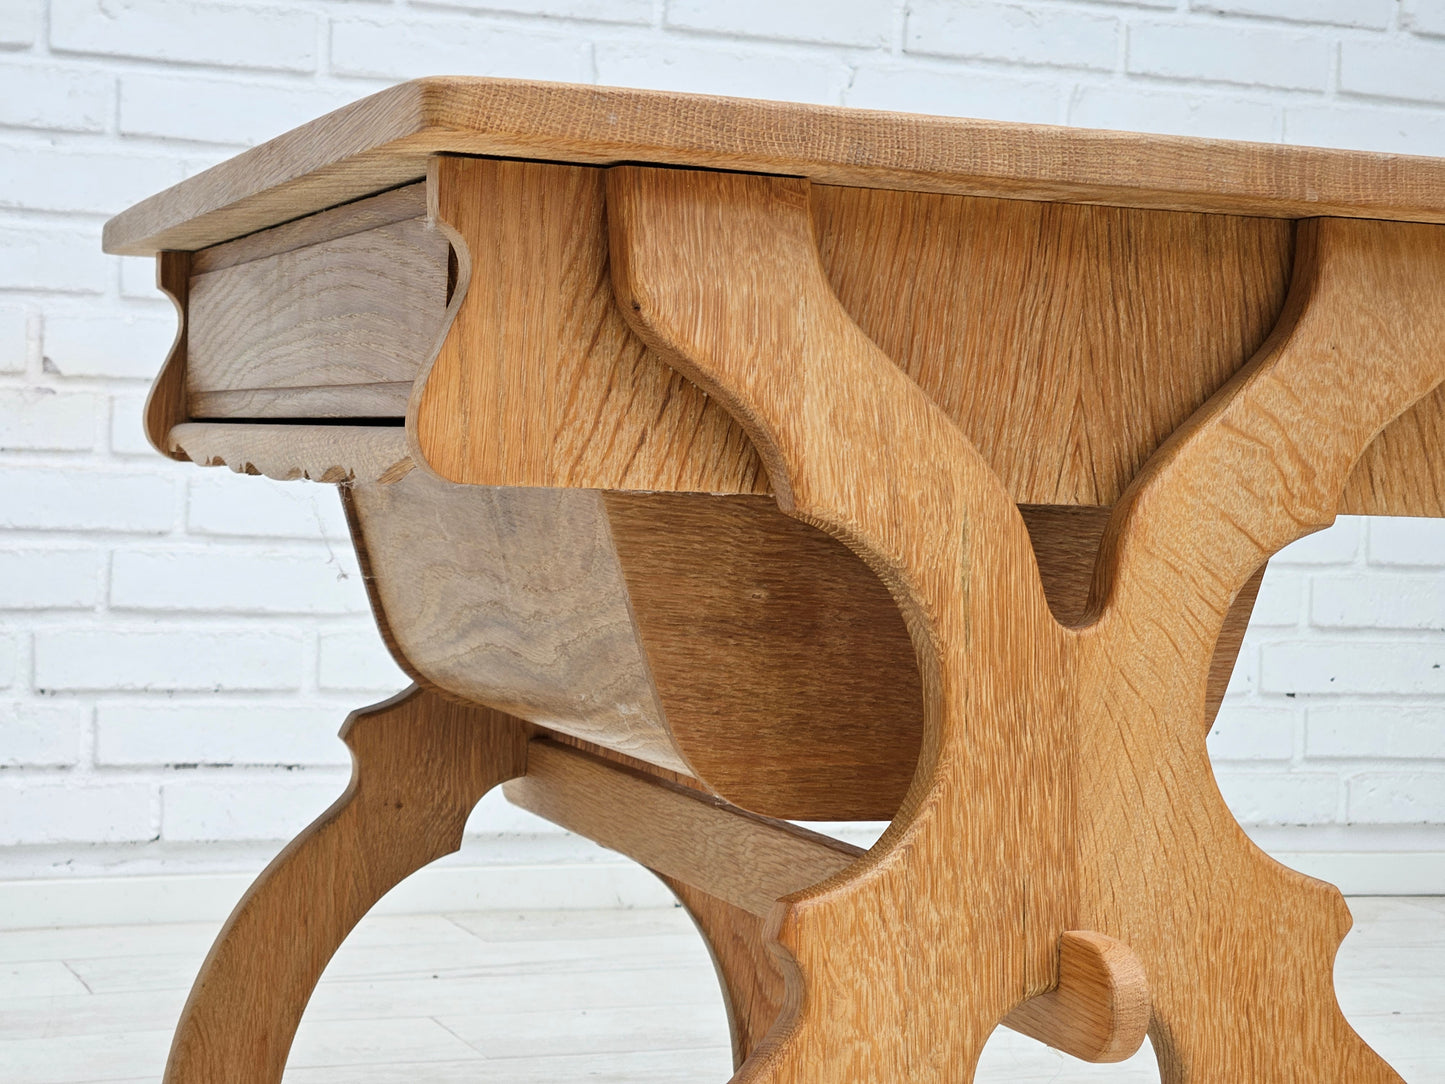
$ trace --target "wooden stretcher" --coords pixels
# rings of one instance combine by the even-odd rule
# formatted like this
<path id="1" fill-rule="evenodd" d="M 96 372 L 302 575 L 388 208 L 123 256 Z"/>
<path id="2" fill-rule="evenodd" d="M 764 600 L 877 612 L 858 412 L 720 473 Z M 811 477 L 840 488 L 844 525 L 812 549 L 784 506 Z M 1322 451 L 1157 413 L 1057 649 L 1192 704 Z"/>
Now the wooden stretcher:
<path id="1" fill-rule="evenodd" d="M 1249 842 L 1217 791 L 1205 747 L 1268 557 L 1339 514 L 1445 516 L 1445 161 L 510 81 L 431 78 L 391 89 L 295 130 L 127 210 L 105 227 L 107 251 L 154 255 L 182 326 L 145 410 L 151 441 L 176 460 L 339 484 L 379 628 L 415 687 L 346 721 L 356 771 L 344 796 L 269 866 L 226 924 L 187 1002 L 166 1071 L 169 1084 L 275 1084 L 314 982 L 349 929 L 399 879 L 459 845 L 467 813 L 487 789 L 652 868 L 677 892 L 710 944 L 729 1004 L 738 1083 L 968 1082 L 986 1038 L 1001 1022 L 1090 1061 L 1124 1059 L 1150 1035 L 1165 1083 L 1400 1080 L 1340 1015 L 1330 972 L 1350 916 L 1337 889 L 1279 866 Z M 878 819 L 892 825 L 866 854 L 789 822 Z"/>

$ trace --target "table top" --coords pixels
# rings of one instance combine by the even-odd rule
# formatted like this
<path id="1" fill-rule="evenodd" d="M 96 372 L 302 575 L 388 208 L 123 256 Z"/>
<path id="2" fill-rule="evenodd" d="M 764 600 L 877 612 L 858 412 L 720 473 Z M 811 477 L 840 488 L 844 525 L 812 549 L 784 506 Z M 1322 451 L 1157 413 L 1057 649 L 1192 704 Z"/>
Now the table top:
<path id="1" fill-rule="evenodd" d="M 164 250 L 195 250 L 424 177 L 427 157 L 441 152 L 604 165 L 637 162 L 802 176 L 830 184 L 1052 201 L 1297 218 L 1320 215 L 1445 222 L 1445 159 L 1022 124 L 628 89 L 466 77 L 433 77 L 391 87 L 268 141 L 128 209 L 107 223 L 103 239 L 108 252 L 141 255 Z"/>

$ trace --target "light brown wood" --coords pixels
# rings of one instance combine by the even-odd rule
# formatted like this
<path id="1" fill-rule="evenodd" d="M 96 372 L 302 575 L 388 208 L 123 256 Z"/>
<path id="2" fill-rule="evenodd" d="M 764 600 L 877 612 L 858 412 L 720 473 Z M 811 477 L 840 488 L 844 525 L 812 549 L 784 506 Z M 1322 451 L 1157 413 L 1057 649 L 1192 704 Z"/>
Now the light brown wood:
<path id="1" fill-rule="evenodd" d="M 273 419 L 321 420 L 345 419 L 358 424 L 399 423 L 404 418 L 412 387 L 411 381 L 245 389 L 217 391 L 192 391 L 187 397 L 190 415 L 196 420 L 228 420 L 239 421 Z M 300 376 L 306 376 L 304 364 Z"/>
<path id="2" fill-rule="evenodd" d="M 451 268 L 444 236 L 411 217 L 425 186 L 414 185 L 203 251 L 188 317 L 190 418 L 393 419 L 406 415 L 412 379 L 423 372 L 412 418 L 418 454 L 454 482 L 765 493 L 766 477 L 741 428 L 635 340 L 608 298 L 600 171 L 582 166 L 437 159 L 430 184 L 440 227 L 456 238 L 468 268 Z M 819 186 L 811 198 L 825 269 L 847 312 L 959 423 L 1019 502 L 1103 505 L 1115 501 L 1146 456 L 1246 360 L 1278 315 L 1291 256 L 1289 221 Z M 1445 516 L 1445 400 L 1423 404 L 1384 433 L 1361 467 L 1343 510 Z M 423 365 L 450 316 L 446 298 L 456 286 L 455 319 L 433 367 Z"/>
<path id="3" fill-rule="evenodd" d="M 127 210 L 105 226 L 105 250 L 128 254 L 201 248 L 425 176 L 427 156 L 439 153 L 529 158 L 600 165 L 631 161 L 801 176 L 838 185 L 1292 218 L 1324 215 L 1445 221 L 1445 163 L 1396 155 L 1061 128 L 599 87 L 443 76 L 419 80 L 382 91 L 246 152 Z"/>
<path id="4" fill-rule="evenodd" d="M 780 513 L 770 497 L 622 493 L 452 485 L 415 471 L 398 483 L 349 487 L 353 530 L 377 616 L 399 661 L 416 677 L 456 695 L 695 778 L 732 803 L 770 816 L 808 820 L 891 819 L 915 772 L 922 724 L 921 689 L 908 631 L 882 581 L 841 543 Z M 1024 507 L 1046 594 L 1060 620 L 1077 623 L 1084 613 L 1108 509 Z M 1218 712 L 1247 623 L 1257 579 L 1231 609 L 1211 667 L 1205 724 Z"/>
<path id="5" fill-rule="evenodd" d="M 776 816 L 806 820 L 891 819 L 914 775 L 922 727 L 922 693 L 908 633 L 896 605 L 877 576 L 839 541 L 781 514 L 770 497 L 608 493 L 604 503 L 634 622 L 670 733 L 693 774 L 734 804 Z"/>
<path id="6" fill-rule="evenodd" d="M 1007 1026 L 1087 1061 L 1102 1063 L 1123 1061 L 1138 1051 L 1145 1039 L 1150 1021 L 1150 1002 L 1146 974 L 1138 958 L 1120 941 L 1089 931 L 1067 931 L 1061 935 L 1059 947 L 1059 982 L 1056 988 L 1023 1002 L 1004 1019 Z"/>
<path id="7" fill-rule="evenodd" d="M 1356 465 L 1346 486 L 1340 509 L 1341 514 L 1445 517 L 1445 389 L 1438 388 L 1384 429 L 1374 440 Z"/>
<path id="8" fill-rule="evenodd" d="M 766 917 L 779 897 L 825 880 L 858 856 L 858 849 L 785 822 L 751 814 L 708 795 L 546 740 L 534 740 L 528 752 L 527 775 L 509 781 L 503 789 L 510 802 L 634 859 L 665 876 L 675 877 L 758 917 Z"/>
<path id="9" fill-rule="evenodd" d="M 1274 326 L 1284 302 L 1293 244 L 1293 224 L 1285 220 L 1001 200 L 853 188 L 814 187 L 811 204 L 824 269 L 840 303 L 859 327 L 955 421 L 1018 504 L 1112 505 L 1152 451 L 1250 358 Z"/>
<path id="10" fill-rule="evenodd" d="M 414 468 L 401 426 L 319 425 L 293 425 L 273 423 L 191 422 L 172 427 L 164 446 L 173 458 L 193 461 L 202 466 L 226 466 L 238 473 L 261 475 L 282 481 L 300 479 L 333 483 L 374 482 L 389 484 L 406 476 Z"/>
<path id="11" fill-rule="evenodd" d="M 724 993 L 734 1057 L 734 1068 L 739 1068 L 765 1038 L 780 1013 L 784 994 L 783 976 L 767 945 L 764 920 L 744 910 L 675 878 L 659 875 L 686 908 L 707 943 Z"/>
<path id="12" fill-rule="evenodd" d="M 739 1064 L 760 1045 L 779 1012 L 784 994 L 782 974 L 766 955 L 762 919 L 773 912 L 776 901 L 805 884 L 814 885 L 844 872 L 860 858 L 862 850 L 784 822 L 755 816 L 674 781 L 544 739 L 535 739 L 529 748 L 527 774 L 503 785 L 509 801 L 650 867 L 680 894 L 706 935 L 728 998 L 735 1053 Z M 1149 1019 L 1149 994 L 1143 968 L 1127 947 L 1101 935 L 1070 931 L 1060 936 L 1058 985 L 1005 1016 L 1003 1024 L 1088 1061 L 1117 1061 L 1129 1056 L 1143 1043 Z"/>
<path id="13" fill-rule="evenodd" d="M 229 241 L 196 251 L 192 255 L 191 272 L 198 275 L 308 247 L 321 243 L 399 223 L 427 217 L 426 184 L 417 183 L 398 188 L 287 222 Z"/>
<path id="14" fill-rule="evenodd" d="M 488 789 L 525 770 L 526 738 L 522 725 L 497 712 L 453 704 L 413 688 L 384 703 L 352 714 L 341 731 L 354 759 L 353 777 L 345 793 L 267 867 L 232 913 L 198 975 L 175 1034 L 165 1074 L 166 1084 L 279 1084 L 295 1031 L 317 980 L 341 941 L 383 894 L 421 866 L 459 848 L 467 815 Z"/>
<path id="15" fill-rule="evenodd" d="M 398 484 L 351 486 L 347 500 L 376 615 L 398 658 L 414 675 L 454 695 L 492 705 L 548 728 L 696 778 L 730 801 L 761 813 L 795 819 L 886 819 L 895 810 L 913 775 L 921 729 L 921 696 L 907 631 L 878 578 L 840 543 L 779 513 L 771 498 L 620 494 L 564 489 L 457 486 L 415 471 Z"/>
<path id="16" fill-rule="evenodd" d="M 396 653 L 413 672 L 454 695 L 495 706 L 521 718 L 676 771 L 690 772 L 670 735 L 630 612 L 626 585 L 611 542 L 601 497 L 596 492 L 564 489 L 465 487 L 442 482 L 418 470 L 396 485 L 354 485 L 347 494 L 354 534 L 376 615 Z"/>
<path id="17" fill-rule="evenodd" d="M 188 309 L 187 391 L 193 396 L 240 390 L 332 386 L 338 399 L 344 386 L 412 381 L 443 327 L 447 292 L 447 240 L 417 217 L 191 276 Z M 265 416 L 306 417 L 302 404 L 289 407 L 283 398 L 271 404 Z M 213 399 L 205 406 L 192 401 L 191 417 L 217 416 L 223 402 Z M 376 408 L 359 404 L 351 412 L 355 417 Z M 254 410 L 251 399 L 241 409 Z"/>
<path id="18" fill-rule="evenodd" d="M 1148 1017 L 1164 1082 L 1398 1081 L 1347 1025 L 1334 1002 L 1329 965 L 1349 918 L 1337 891 L 1274 865 L 1246 840 L 1217 791 L 1204 744 L 1268 556 L 1343 511 L 1445 515 L 1445 227 L 1370 220 L 1372 216 L 1445 220 L 1442 163 L 571 88 L 441 80 L 395 90 L 256 151 L 112 221 L 108 239 L 128 251 L 166 245 L 160 275 L 183 320 L 147 414 L 148 432 L 172 455 L 277 476 L 357 483 L 347 502 L 380 624 L 427 699 L 480 698 L 556 727 L 513 795 L 682 883 L 714 949 L 732 1005 L 738 1084 L 816 1084 L 821 1080 L 965 1081 L 999 1021 L 1098 1061 L 1126 1056 Z M 273 899 L 295 901 L 338 854 L 404 873 L 435 841 L 415 826 L 368 843 L 332 826 L 376 821 L 358 798 L 296 847 L 241 909 L 176 1043 L 187 1066 L 217 1057 L 276 1077 L 309 981 L 377 887 L 370 878 L 327 917 L 265 1005 L 262 1041 L 220 1022 L 215 1008 L 267 975 L 247 951 Z M 867 855 L 725 803 L 704 787 L 771 813 L 896 817 Z M 378 744 L 402 788 L 382 811 L 413 809 L 432 755 L 391 739 Z M 310 214 L 419 176 L 431 151 L 424 220 L 417 186 Z M 443 784 L 446 830 L 464 812 Z M 523 724 L 507 717 L 515 762 Z"/>
<path id="19" fill-rule="evenodd" d="M 1279 317 L 1290 270 L 1294 227 L 1287 221 L 819 186 L 810 201 L 828 281 L 851 317 L 959 424 L 1018 503 L 1112 505 L 1152 451 L 1254 354 Z M 419 458 L 451 481 L 488 485 L 547 485 L 724 493 L 768 491 L 766 476 L 739 426 L 632 338 L 607 294 L 600 170 L 551 164 L 440 158 L 429 180 L 437 217 L 464 263 L 457 316 L 432 367 L 421 375 L 411 416 Z M 1445 457 L 1444 400 L 1406 431 L 1386 433 L 1368 468 L 1383 494 L 1371 511 L 1445 515 L 1445 489 L 1428 486 Z"/>
<path id="20" fill-rule="evenodd" d="M 677 373 L 647 353 L 614 307 L 607 276 L 602 170 L 542 163 L 435 158 L 429 183 L 437 222 L 452 238 L 459 265 L 459 306 L 439 353 L 419 380 L 411 417 L 420 455 L 433 471 L 450 480 L 472 484 L 725 492 L 755 492 L 762 474 L 755 454 L 728 415 Z"/>
<path id="21" fill-rule="evenodd" d="M 157 286 L 172 302 L 177 314 L 177 330 L 170 349 L 151 387 L 144 409 L 143 424 L 148 440 L 157 451 L 171 458 L 182 458 L 171 447 L 168 439 L 172 428 L 187 421 L 185 384 L 188 328 L 187 314 L 191 256 L 184 252 L 162 252 L 157 255 Z"/>
<path id="22" fill-rule="evenodd" d="M 1097 554 L 1112 511 L 1108 508 L 1081 506 L 1052 506 L 1024 505 L 1019 508 L 1037 563 L 1041 585 L 1054 618 L 1064 626 L 1081 626 L 1088 623 Z M 1231 679 L 1265 570 L 1263 565 L 1236 595 L 1225 617 L 1210 665 L 1205 700 L 1204 724 L 1208 729 L 1216 718 Z"/>
<path id="23" fill-rule="evenodd" d="M 885 577 L 908 617 L 924 682 L 925 731 L 919 775 L 889 833 L 845 875 L 785 899 L 774 928 L 789 961 L 785 1018 L 735 1079 L 741 1084 L 847 1079 L 967 1080 L 995 1023 L 1059 979 L 1058 938 L 1068 930 L 1091 929 L 1124 943 L 1144 962 L 1154 1007 L 1151 1031 L 1165 1084 L 1204 1080 L 1397 1082 L 1399 1078 L 1349 1028 L 1332 996 L 1330 965 L 1349 918 L 1337 890 L 1274 864 L 1245 838 L 1213 783 L 1200 720 L 1217 641 L 1231 604 L 1273 551 L 1332 520 L 1354 463 L 1380 431 L 1445 378 L 1445 320 L 1434 287 L 1445 275 L 1445 231 L 1422 225 L 1324 220 L 1302 228 L 1290 297 L 1279 325 L 1256 357 L 1151 458 L 1116 508 L 1102 554 L 1090 621 L 1067 629 L 1050 614 L 1024 524 L 999 480 L 957 426 L 858 329 L 835 298 L 817 257 L 806 181 L 623 167 L 610 171 L 608 210 L 615 289 L 640 334 L 746 424 L 784 509 L 843 537 Z"/>

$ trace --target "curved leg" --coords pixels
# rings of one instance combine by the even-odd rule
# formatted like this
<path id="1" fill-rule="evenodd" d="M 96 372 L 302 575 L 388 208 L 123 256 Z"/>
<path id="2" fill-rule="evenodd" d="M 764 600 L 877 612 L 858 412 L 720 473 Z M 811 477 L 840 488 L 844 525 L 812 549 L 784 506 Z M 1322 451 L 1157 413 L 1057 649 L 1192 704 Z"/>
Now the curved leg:
<path id="1" fill-rule="evenodd" d="M 1301 227 L 1292 300 L 1265 349 L 1157 453 L 1116 510 L 1100 559 L 1092 621 L 1066 630 L 1050 617 L 1025 530 L 1006 493 L 956 426 L 854 326 L 831 293 L 814 246 L 804 180 L 621 167 L 610 171 L 608 213 L 616 294 L 641 336 L 728 406 L 760 449 L 782 508 L 844 538 L 881 574 L 906 612 L 925 686 L 925 744 L 910 796 L 878 846 L 840 876 L 783 900 L 774 915 L 777 942 L 790 957 L 785 1017 L 742 1069 L 738 1082 L 780 1084 L 843 1080 L 971 1081 L 984 1040 L 1006 1013 L 1059 982 L 1058 937 L 1072 928 L 1122 940 L 1143 963 L 1152 1000 L 1153 1036 L 1165 1084 L 1324 1082 L 1394 1084 L 1400 1079 L 1347 1025 L 1332 995 L 1331 961 L 1349 920 L 1337 890 L 1279 867 L 1249 843 L 1217 791 L 1203 738 L 1209 668 L 1230 606 L 1272 552 L 1331 521 L 1355 460 L 1383 427 L 1445 379 L 1445 317 L 1434 286 L 1445 276 L 1445 231 L 1436 226 L 1324 220 Z"/>
<path id="2" fill-rule="evenodd" d="M 766 1036 L 781 1013 L 784 995 L 784 979 L 767 945 L 763 920 L 741 908 L 672 877 L 658 873 L 659 877 L 680 900 L 707 942 L 722 988 L 730 1026 L 735 1068 L 741 1066 Z"/>
<path id="3" fill-rule="evenodd" d="M 166 1068 L 165 1084 L 278 1084 L 304 1008 L 325 966 L 348 933 L 386 891 L 429 862 L 459 848 L 467 815 L 489 788 L 525 772 L 526 734 L 520 722 L 489 709 L 465 707 L 415 687 L 388 701 L 351 714 L 341 732 L 354 757 L 353 777 L 344 795 L 275 858 L 235 908 L 204 963 L 181 1016 Z"/>
<path id="4" fill-rule="evenodd" d="M 842 537 L 879 572 L 900 603 L 914 640 L 925 692 L 925 732 L 917 777 L 895 821 L 871 852 L 837 877 L 782 901 L 772 933 L 789 958 L 785 1017 L 739 1072 L 739 1082 L 903 1081 L 938 1084 L 969 1081 L 988 1036 L 1013 1008 L 1057 985 L 1059 936 L 1072 928 L 1072 864 L 1062 817 L 1067 795 L 1063 630 L 1049 613 L 1025 525 L 998 480 L 952 422 L 844 315 L 821 271 L 811 228 L 806 181 L 624 167 L 611 170 L 608 210 L 616 294 L 644 338 L 733 410 L 759 448 L 782 508 Z"/>

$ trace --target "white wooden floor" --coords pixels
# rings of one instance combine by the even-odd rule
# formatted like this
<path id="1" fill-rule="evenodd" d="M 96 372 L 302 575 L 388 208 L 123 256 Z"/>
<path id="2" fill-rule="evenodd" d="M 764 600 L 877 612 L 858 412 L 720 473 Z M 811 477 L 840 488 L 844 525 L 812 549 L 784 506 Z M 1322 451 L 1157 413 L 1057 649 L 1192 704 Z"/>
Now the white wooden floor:
<path id="1" fill-rule="evenodd" d="M 730 1073 L 725 1020 L 707 954 L 681 910 L 485 913 L 369 918 L 343 948 L 325 975 L 301 1028 L 285 1079 L 291 1084 L 565 1084 L 572 1082 L 726 1081 Z M 7 1084 L 79 1084 L 96 1081 L 159 1081 L 172 1026 L 215 929 L 212 924 L 190 924 L 0 932 L 0 1079 Z M 1357 922 L 1336 964 L 1342 1006 L 1359 1031 L 1413 1084 L 1445 1081 L 1445 898 L 1362 898 L 1351 901 Z M 1123 1066 L 1086 1066 L 1001 1029 L 988 1045 L 978 1079 L 991 1082 L 1158 1081 L 1148 1049 Z"/>

